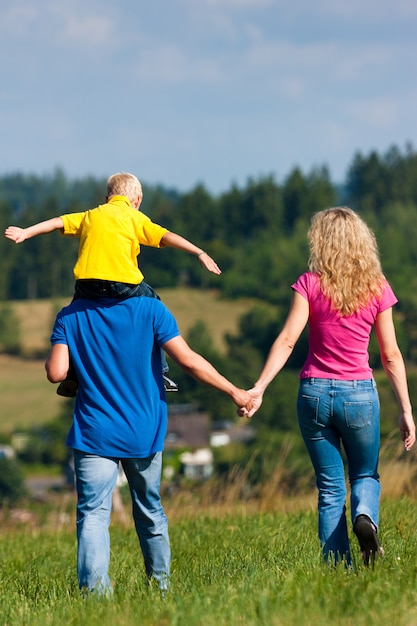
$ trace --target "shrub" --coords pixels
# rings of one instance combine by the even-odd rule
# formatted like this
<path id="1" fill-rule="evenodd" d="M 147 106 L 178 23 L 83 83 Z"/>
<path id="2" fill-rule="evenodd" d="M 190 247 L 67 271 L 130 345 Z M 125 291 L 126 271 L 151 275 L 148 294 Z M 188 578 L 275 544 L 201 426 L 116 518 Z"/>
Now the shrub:
<path id="1" fill-rule="evenodd" d="M 6 504 L 14 504 L 22 498 L 25 494 L 25 489 L 23 473 L 19 464 L 14 458 L 0 457 L 0 506 L 4 506 Z"/>

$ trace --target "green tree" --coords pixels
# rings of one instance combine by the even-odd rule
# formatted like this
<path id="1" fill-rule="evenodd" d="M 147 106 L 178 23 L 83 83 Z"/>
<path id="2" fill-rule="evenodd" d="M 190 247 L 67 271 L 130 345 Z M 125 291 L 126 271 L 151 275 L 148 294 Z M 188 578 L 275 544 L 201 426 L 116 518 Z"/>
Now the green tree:
<path id="1" fill-rule="evenodd" d="M 366 214 L 374 214 L 379 216 L 394 202 L 417 204 L 417 155 L 410 144 L 408 144 L 403 155 L 397 147 L 393 146 L 384 154 L 380 155 L 374 150 L 367 157 L 357 151 L 348 172 L 346 184 L 347 202 L 356 210 Z"/>
<path id="2" fill-rule="evenodd" d="M 336 191 L 330 180 L 329 172 L 326 166 L 319 168 L 314 168 L 309 175 L 304 175 L 299 168 L 295 168 L 285 180 L 282 193 L 284 205 L 284 225 L 286 233 L 292 233 L 294 230 L 298 221 L 309 222 L 314 213 L 335 204 L 336 198 Z"/>
<path id="3" fill-rule="evenodd" d="M 238 249 L 244 247 L 248 242 L 258 238 L 266 232 L 277 233 L 281 230 L 283 215 L 281 189 L 275 182 L 272 176 L 259 178 L 259 180 L 249 179 L 246 188 L 241 190 L 235 186 L 228 192 L 221 195 L 219 199 L 220 211 L 222 218 L 222 237 L 230 246 Z"/>
<path id="4" fill-rule="evenodd" d="M 291 297 L 291 291 L 290 286 L 307 267 L 308 253 L 308 244 L 306 236 L 307 224 L 299 220 L 292 236 L 287 236 L 266 231 L 257 237 L 252 239 L 246 245 L 235 250 L 234 262 L 226 274 L 222 276 L 221 285 L 224 295 L 234 298 L 245 296 L 288 307 Z"/>
<path id="5" fill-rule="evenodd" d="M 308 185 L 306 180 L 300 169 L 297 167 L 289 174 L 284 183 L 283 190 L 284 212 L 284 217 L 285 229 L 287 233 L 291 233 L 296 223 L 299 218 L 308 216 L 309 211 L 308 196 Z"/>

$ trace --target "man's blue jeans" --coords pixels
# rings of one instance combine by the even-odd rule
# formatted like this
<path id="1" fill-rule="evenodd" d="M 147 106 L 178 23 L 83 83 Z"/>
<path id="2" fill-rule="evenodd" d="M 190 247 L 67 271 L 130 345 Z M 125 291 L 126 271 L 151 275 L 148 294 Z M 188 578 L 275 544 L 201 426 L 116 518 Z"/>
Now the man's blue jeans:
<path id="1" fill-rule="evenodd" d="M 297 409 L 299 425 L 315 471 L 318 490 L 318 529 L 325 559 L 332 558 L 336 561 L 343 559 L 350 565 L 351 559 L 345 511 L 346 495 L 346 487 L 344 465 L 341 448 L 342 444 L 346 454 L 349 480 L 351 488 L 351 518 L 353 523 L 359 514 L 366 514 L 378 527 L 380 488 L 378 465 L 380 438 L 380 406 L 375 380 L 346 381 L 316 378 L 301 379 L 298 396 Z"/>
<path id="2" fill-rule="evenodd" d="M 112 494 L 115 487 L 118 474 L 119 459 L 98 456 L 74 450 L 74 457 L 77 493 L 77 538 L 78 542 L 77 567 L 79 587 L 105 595 L 110 595 L 112 591 L 109 575 L 110 547 L 109 527 L 112 502 Z M 134 522 L 144 560 L 147 577 L 156 579 L 161 590 L 167 590 L 170 572 L 170 548 L 167 519 L 160 501 L 160 482 L 162 463 L 162 452 L 157 452 L 148 458 L 142 459 L 120 459 L 123 468 L 127 478 L 132 498 Z"/>

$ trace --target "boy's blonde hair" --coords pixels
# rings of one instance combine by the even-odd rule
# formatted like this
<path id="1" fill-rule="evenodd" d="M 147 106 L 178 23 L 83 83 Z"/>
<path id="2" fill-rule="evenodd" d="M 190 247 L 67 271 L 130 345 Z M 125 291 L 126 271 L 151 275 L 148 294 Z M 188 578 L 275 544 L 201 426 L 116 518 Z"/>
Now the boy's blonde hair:
<path id="1" fill-rule="evenodd" d="M 137 177 L 132 174 L 123 172 L 114 174 L 107 179 L 107 197 L 110 198 L 116 195 L 122 195 L 127 197 L 132 202 L 136 201 L 138 197 L 142 198 L 143 194 L 141 184 Z"/>
<path id="2" fill-rule="evenodd" d="M 313 216 L 308 234 L 310 247 L 309 270 L 319 275 L 323 292 L 331 301 L 336 310 L 343 316 L 349 316 L 368 304 L 373 297 L 381 295 L 385 279 L 382 271 L 376 239 L 372 231 L 362 219 L 351 209 L 347 207 L 333 207 L 317 213 Z"/>

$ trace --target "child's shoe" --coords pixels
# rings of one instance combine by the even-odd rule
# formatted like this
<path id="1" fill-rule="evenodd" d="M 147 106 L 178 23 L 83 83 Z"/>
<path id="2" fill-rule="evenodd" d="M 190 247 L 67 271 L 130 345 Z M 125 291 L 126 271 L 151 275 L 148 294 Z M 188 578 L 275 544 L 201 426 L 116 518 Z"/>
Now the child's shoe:
<path id="1" fill-rule="evenodd" d="M 78 388 L 78 383 L 76 380 L 72 380 L 66 379 L 60 383 L 57 389 L 57 394 L 64 397 L 76 397 Z"/>
<path id="2" fill-rule="evenodd" d="M 164 387 L 166 392 L 177 392 L 178 390 L 178 385 L 165 374 L 163 374 Z"/>

